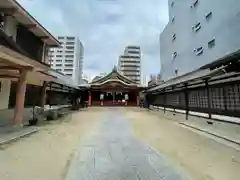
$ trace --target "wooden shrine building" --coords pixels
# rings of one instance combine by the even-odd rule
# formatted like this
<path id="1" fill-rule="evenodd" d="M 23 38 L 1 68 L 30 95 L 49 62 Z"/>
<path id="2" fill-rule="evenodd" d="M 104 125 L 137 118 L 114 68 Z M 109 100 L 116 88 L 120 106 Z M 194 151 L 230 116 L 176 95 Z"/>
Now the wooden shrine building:
<path id="1" fill-rule="evenodd" d="M 139 104 L 139 92 L 145 88 L 132 80 L 124 76 L 118 72 L 116 67 L 114 67 L 112 71 L 107 75 L 93 81 L 89 84 L 88 95 L 89 95 L 88 100 L 89 105 L 91 105 L 96 106 L 101 105 L 101 97 L 100 99 L 101 93 L 103 97 L 104 97 L 102 101 L 103 101 L 103 106 L 126 106 L 125 101 L 126 93 L 128 97 L 128 101 L 127 105 L 130 106 L 138 106 Z"/>

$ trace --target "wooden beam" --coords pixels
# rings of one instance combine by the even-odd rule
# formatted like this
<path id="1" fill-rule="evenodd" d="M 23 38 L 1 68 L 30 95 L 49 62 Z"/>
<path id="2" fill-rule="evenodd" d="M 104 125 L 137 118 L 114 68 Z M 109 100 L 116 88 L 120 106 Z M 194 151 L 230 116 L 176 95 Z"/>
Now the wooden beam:
<path id="1" fill-rule="evenodd" d="M 19 68 L 11 66 L 0 66 L 0 70 L 19 70 Z"/>
<path id="2" fill-rule="evenodd" d="M 40 38 L 40 39 L 45 40 L 49 39 L 51 37 L 47 36 L 43 36 L 41 37 Z"/>
<path id="3" fill-rule="evenodd" d="M 3 6 L 1 9 L 0 7 L 0 12 L 4 13 L 6 15 L 12 15 L 18 12 L 18 9 L 16 8 L 9 8 L 5 7 L 5 9 Z"/>
<path id="4" fill-rule="evenodd" d="M 0 78 L 19 78 L 19 77 L 11 75 L 0 75 Z"/>
<path id="5" fill-rule="evenodd" d="M 1 66 L 0 64 L 0 70 L 19 70 L 23 69 L 31 71 L 32 69 L 33 71 L 33 67 L 29 66 L 21 66 L 17 65 L 11 66 Z"/>
<path id="6" fill-rule="evenodd" d="M 37 25 L 35 24 L 24 24 L 24 28 L 25 27 L 28 29 L 32 29 L 37 28 Z"/>

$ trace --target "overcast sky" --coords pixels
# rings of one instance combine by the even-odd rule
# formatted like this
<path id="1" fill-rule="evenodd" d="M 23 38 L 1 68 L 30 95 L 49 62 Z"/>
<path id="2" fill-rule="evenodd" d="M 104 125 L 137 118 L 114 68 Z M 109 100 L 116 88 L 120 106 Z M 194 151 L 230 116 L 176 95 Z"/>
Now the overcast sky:
<path id="1" fill-rule="evenodd" d="M 160 72 L 160 67 L 159 36 L 168 21 L 168 13 L 167 0 L 18 0 L 37 20 L 55 36 L 70 35 L 78 36 L 84 45 L 84 74 L 91 75 L 96 75 L 102 72 L 108 72 L 112 70 L 113 66 L 117 64 L 118 56 L 123 53 L 125 45 L 140 45 L 142 50 L 142 72 L 146 75 Z"/>

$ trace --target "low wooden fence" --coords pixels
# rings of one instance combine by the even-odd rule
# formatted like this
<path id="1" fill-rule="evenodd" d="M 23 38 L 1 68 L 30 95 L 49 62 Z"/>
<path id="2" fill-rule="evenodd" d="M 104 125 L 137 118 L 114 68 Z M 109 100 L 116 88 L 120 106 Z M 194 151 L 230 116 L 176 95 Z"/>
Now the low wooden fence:
<path id="1" fill-rule="evenodd" d="M 173 85 L 160 90 L 157 92 L 148 94 L 149 101 L 150 105 L 163 107 L 164 109 L 168 108 L 184 110 L 186 111 L 186 118 L 187 120 L 189 111 L 193 111 L 203 113 L 207 113 L 210 119 L 212 114 L 229 116 L 236 117 L 240 117 L 240 76 L 238 76 L 233 78 L 229 77 L 219 79 L 211 80 L 204 80 L 200 82 L 196 83 L 189 83 L 187 82 L 177 86 Z"/>

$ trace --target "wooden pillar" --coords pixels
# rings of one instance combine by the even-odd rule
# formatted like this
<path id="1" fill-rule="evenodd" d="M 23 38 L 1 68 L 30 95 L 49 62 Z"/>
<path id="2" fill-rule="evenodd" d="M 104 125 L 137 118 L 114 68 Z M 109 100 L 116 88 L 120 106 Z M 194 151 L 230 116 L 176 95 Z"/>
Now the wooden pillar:
<path id="1" fill-rule="evenodd" d="M 211 96 L 208 82 L 209 79 L 206 79 L 205 82 L 205 86 L 207 90 L 208 106 L 209 111 L 211 108 L 211 99 L 210 94 Z M 208 118 L 211 119 L 212 117 L 211 112 L 208 113 Z"/>
<path id="2" fill-rule="evenodd" d="M 52 106 L 52 83 L 50 83 L 50 89 L 48 95 L 49 103 L 50 109 Z"/>
<path id="3" fill-rule="evenodd" d="M 17 84 L 16 95 L 16 103 L 14 111 L 14 117 L 13 119 L 14 125 L 19 126 L 23 126 L 24 122 L 24 118 L 23 120 L 24 114 L 24 106 L 25 98 L 26 86 L 27 70 L 20 70 L 20 76 Z"/>
<path id="4" fill-rule="evenodd" d="M 46 55 L 47 51 L 47 47 L 45 42 L 43 43 L 42 54 L 42 62 L 43 62 L 47 64 L 49 63 L 47 62 L 46 62 L 46 58 L 47 56 Z"/>
<path id="5" fill-rule="evenodd" d="M 46 92 L 47 82 L 44 81 L 43 86 L 41 88 L 41 107 L 44 107 L 46 103 Z"/>
<path id="6" fill-rule="evenodd" d="M 89 91 L 88 104 L 90 106 L 92 101 L 91 96 L 91 91 Z"/>
<path id="7" fill-rule="evenodd" d="M 136 95 L 136 101 L 138 107 L 139 105 L 139 92 L 137 90 Z"/>
<path id="8" fill-rule="evenodd" d="M 188 88 L 188 84 L 186 83 L 183 85 L 185 86 L 184 89 L 184 94 L 185 100 L 184 98 L 185 102 L 186 116 L 186 120 L 188 120 L 189 114 L 189 97 Z"/>
<path id="9" fill-rule="evenodd" d="M 166 112 L 166 108 L 167 100 L 166 95 L 167 97 L 166 90 L 165 88 L 164 91 L 163 98 L 164 104 L 163 102 L 164 106 L 164 115 Z"/>
<path id="10" fill-rule="evenodd" d="M 111 92 L 113 93 L 113 105 L 115 105 L 115 92 Z"/>

